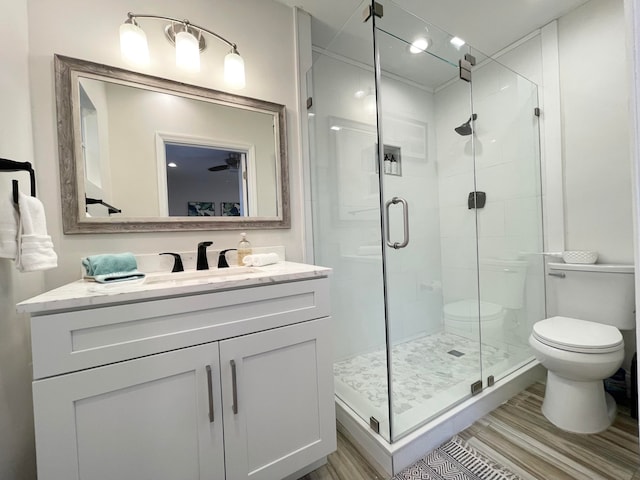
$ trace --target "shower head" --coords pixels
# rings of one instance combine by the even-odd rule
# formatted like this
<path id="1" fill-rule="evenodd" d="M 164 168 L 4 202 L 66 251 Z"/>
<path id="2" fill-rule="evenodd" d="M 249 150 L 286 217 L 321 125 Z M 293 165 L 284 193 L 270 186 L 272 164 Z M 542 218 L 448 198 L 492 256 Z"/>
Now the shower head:
<path id="1" fill-rule="evenodd" d="M 454 128 L 455 132 L 462 136 L 465 136 L 470 135 L 473 133 L 473 129 L 471 125 L 471 122 L 476 120 L 477 118 L 477 114 L 473 113 L 469 120 L 458 127 Z"/>

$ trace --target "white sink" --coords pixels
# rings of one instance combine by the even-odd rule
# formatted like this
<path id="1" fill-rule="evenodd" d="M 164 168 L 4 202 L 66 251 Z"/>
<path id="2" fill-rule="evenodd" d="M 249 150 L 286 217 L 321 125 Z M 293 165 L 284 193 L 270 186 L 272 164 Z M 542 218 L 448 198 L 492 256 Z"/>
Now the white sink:
<path id="1" fill-rule="evenodd" d="M 231 267 L 227 268 L 202 270 L 194 270 L 171 273 L 164 272 L 147 274 L 144 283 L 154 283 L 184 281 L 193 280 L 205 280 L 210 278 L 233 277 L 247 274 L 260 272 L 261 270 L 251 267 Z"/>

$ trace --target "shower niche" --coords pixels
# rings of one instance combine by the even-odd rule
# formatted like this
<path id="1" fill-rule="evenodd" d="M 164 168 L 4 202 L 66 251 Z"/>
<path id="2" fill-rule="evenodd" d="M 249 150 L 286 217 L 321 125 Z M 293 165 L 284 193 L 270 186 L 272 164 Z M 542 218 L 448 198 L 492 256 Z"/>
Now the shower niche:
<path id="1" fill-rule="evenodd" d="M 384 160 L 383 163 L 384 173 L 388 175 L 402 176 L 402 163 L 401 148 L 396 146 L 388 145 L 383 145 Z"/>

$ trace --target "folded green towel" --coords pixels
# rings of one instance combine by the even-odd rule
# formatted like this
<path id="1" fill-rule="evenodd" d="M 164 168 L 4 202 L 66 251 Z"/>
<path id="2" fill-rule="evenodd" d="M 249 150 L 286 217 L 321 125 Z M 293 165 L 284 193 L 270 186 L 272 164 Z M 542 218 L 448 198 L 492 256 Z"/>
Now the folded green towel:
<path id="1" fill-rule="evenodd" d="M 145 274 L 136 270 L 132 271 L 126 272 L 115 272 L 108 274 L 95 275 L 94 280 L 99 283 L 110 283 L 130 281 L 134 280 L 143 279 L 145 276 Z"/>
<path id="2" fill-rule="evenodd" d="M 133 253 L 122 253 L 120 254 L 109 254 L 95 255 L 84 258 L 82 262 L 88 276 L 108 275 L 118 272 L 131 272 L 137 270 L 137 263 Z"/>

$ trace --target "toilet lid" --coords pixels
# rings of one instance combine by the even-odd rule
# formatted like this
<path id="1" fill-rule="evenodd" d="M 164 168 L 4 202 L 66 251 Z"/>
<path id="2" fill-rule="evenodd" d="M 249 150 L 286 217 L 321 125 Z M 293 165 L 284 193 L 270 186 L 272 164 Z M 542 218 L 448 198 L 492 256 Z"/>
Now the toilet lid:
<path id="1" fill-rule="evenodd" d="M 539 341 L 550 346 L 563 350 L 584 353 L 605 353 L 619 350 L 623 344 L 623 338 L 619 330 L 612 326 L 573 318 L 557 316 L 534 323 L 532 335 Z"/>
<path id="2" fill-rule="evenodd" d="M 466 320 L 478 319 L 478 301 L 467 299 L 446 304 L 443 309 L 445 315 L 450 318 Z M 497 304 L 480 301 L 480 318 L 484 320 L 488 320 L 500 318 L 503 312 L 502 306 Z"/>

